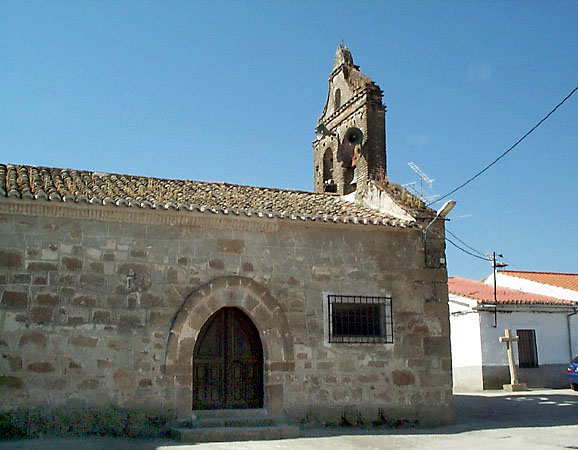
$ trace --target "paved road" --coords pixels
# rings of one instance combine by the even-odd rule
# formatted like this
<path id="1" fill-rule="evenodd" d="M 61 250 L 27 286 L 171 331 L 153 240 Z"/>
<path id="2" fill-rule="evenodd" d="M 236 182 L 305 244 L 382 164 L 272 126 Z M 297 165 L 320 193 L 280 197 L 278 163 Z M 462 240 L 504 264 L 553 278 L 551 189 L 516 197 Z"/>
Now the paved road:
<path id="1" fill-rule="evenodd" d="M 101 438 L 41 439 L 16 441 L 0 441 L 0 449 L 15 450 L 43 449 L 48 450 L 75 450 L 79 449 L 94 450 L 248 450 L 326 450 L 420 449 L 426 447 L 430 450 L 445 449 L 466 450 L 489 449 L 578 449 L 578 393 L 569 390 L 535 390 L 530 392 L 509 394 L 495 391 L 471 394 L 456 394 L 456 425 L 431 429 L 386 429 L 360 430 L 347 428 L 306 430 L 302 438 L 289 440 L 199 444 L 189 445 L 167 440 L 144 440 Z"/>

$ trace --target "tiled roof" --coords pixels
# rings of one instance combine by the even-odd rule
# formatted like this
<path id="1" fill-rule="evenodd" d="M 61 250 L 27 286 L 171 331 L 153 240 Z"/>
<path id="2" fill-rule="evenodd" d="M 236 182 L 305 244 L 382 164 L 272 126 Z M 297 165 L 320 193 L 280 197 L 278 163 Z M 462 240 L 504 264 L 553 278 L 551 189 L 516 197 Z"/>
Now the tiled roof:
<path id="1" fill-rule="evenodd" d="M 373 209 L 345 200 L 337 195 L 237 185 L 225 183 L 162 179 L 148 177 L 22 165 L 0 164 L 0 198 L 26 199 L 36 201 L 71 202 L 122 207 L 183 210 L 252 216 L 267 218 L 287 218 L 297 220 L 315 220 L 345 223 L 356 223 L 405 227 L 414 226 L 413 222 L 398 219 Z"/>
<path id="2" fill-rule="evenodd" d="M 505 275 L 524 279 L 536 282 L 550 285 L 572 290 L 578 291 L 578 274 L 572 273 L 535 272 L 527 271 L 499 270 L 498 272 Z"/>
<path id="3" fill-rule="evenodd" d="M 481 282 L 457 277 L 450 277 L 448 280 L 449 293 L 476 300 L 481 304 L 494 304 L 494 287 Z M 497 302 L 500 304 L 519 305 L 576 305 L 576 302 L 556 298 L 537 294 L 529 293 L 507 288 L 497 287 Z"/>

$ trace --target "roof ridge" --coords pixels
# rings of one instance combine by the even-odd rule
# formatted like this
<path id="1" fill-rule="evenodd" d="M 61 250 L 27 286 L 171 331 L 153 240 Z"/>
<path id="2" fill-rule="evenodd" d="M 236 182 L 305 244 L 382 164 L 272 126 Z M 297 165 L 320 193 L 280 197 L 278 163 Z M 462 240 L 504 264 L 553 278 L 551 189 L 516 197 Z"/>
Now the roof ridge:
<path id="1" fill-rule="evenodd" d="M 578 273 L 568 272 L 562 272 L 540 271 L 533 271 L 515 270 L 511 270 L 504 269 L 500 270 L 497 270 L 498 273 L 526 273 L 530 274 L 533 273 L 538 274 L 559 275 L 563 275 L 567 276 L 569 275 L 574 276 L 578 276 Z"/>
<path id="2" fill-rule="evenodd" d="M 165 178 L 154 176 L 102 171 L 94 170 L 80 169 L 68 167 L 68 168 L 50 166 L 10 163 L 0 163 L 0 165 L 8 166 L 65 171 L 73 171 L 85 173 L 100 177 L 105 176 L 119 176 L 139 178 L 143 178 L 161 181 L 187 182 L 208 184 L 211 185 L 218 185 L 231 186 L 246 187 L 258 189 L 265 189 L 274 191 L 291 192 L 323 196 L 328 196 L 336 198 L 341 198 L 341 196 L 330 193 L 308 191 L 299 189 L 295 189 L 275 187 L 261 186 L 246 184 L 234 183 L 223 181 L 211 181 L 175 178 Z"/>

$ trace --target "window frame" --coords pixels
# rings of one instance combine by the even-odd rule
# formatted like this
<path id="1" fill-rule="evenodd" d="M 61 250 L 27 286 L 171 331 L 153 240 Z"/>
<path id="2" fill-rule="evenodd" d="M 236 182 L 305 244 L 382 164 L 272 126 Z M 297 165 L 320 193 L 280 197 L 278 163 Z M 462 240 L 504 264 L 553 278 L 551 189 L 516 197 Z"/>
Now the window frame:
<path id="1" fill-rule="evenodd" d="M 536 334 L 536 329 L 516 329 L 516 336 L 518 336 L 518 366 L 521 368 L 539 368 L 539 363 Z"/>
<path id="2" fill-rule="evenodd" d="M 393 345 L 394 340 L 393 300 L 391 294 L 349 294 L 329 292 L 324 292 L 323 297 L 324 319 L 324 340 L 326 345 L 361 344 Z M 333 315 L 333 305 L 370 305 L 379 306 L 379 315 L 380 331 L 379 335 L 334 335 L 332 328 L 335 319 Z M 376 322 L 375 318 L 370 321 Z"/>

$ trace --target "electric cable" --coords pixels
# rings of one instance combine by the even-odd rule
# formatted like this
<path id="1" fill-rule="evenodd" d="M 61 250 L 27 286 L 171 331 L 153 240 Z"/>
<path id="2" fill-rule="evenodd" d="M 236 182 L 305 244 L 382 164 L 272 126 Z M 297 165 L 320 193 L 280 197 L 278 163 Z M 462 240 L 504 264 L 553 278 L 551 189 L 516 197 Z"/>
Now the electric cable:
<path id="1" fill-rule="evenodd" d="M 453 194 L 474 180 L 485 172 L 511 151 L 537 128 L 546 120 L 564 103 L 578 90 L 578 85 L 559 103 L 543 118 L 535 125 L 515 143 L 492 162 L 487 166 L 479 172 L 469 179 L 448 193 L 434 201 L 431 202 L 426 205 L 427 206 L 437 203 Z"/>
<path id="2" fill-rule="evenodd" d="M 450 230 L 446 229 L 445 231 L 462 244 L 471 250 L 477 253 L 482 256 L 486 256 L 484 253 L 470 246 L 465 242 L 458 237 L 453 233 Z"/>
<path id="3" fill-rule="evenodd" d="M 448 238 L 446 237 L 445 239 L 451 244 L 458 249 L 467 254 L 476 258 L 486 261 L 491 261 L 488 258 L 479 256 L 464 249 L 458 245 Z"/>

